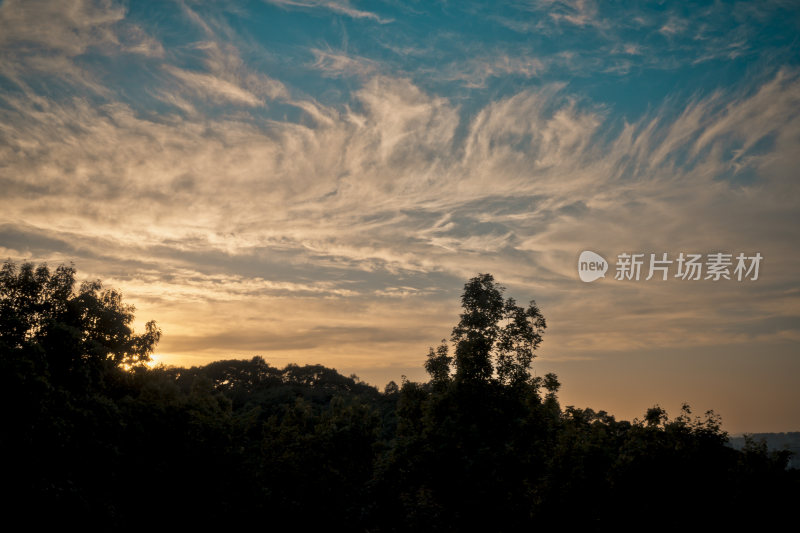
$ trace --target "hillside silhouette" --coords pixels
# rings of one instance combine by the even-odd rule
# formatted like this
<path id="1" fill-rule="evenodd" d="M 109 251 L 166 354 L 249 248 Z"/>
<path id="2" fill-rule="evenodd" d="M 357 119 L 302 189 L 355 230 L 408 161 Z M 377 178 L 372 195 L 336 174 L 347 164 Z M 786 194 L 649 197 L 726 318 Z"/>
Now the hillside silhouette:
<path id="1" fill-rule="evenodd" d="M 686 405 L 675 418 L 656 405 L 634 421 L 617 420 L 607 412 L 560 406 L 558 376 L 532 377 L 530 369 L 547 326 L 535 301 L 520 307 L 488 273 L 467 280 L 461 299 L 462 313 L 448 340 L 431 349 L 424 364 L 430 378 L 427 382 L 388 383 L 384 391 L 320 365 L 273 367 L 260 357 L 185 368 L 146 365 L 162 334 L 153 321 L 139 335 L 132 330 L 133 308 L 124 304 L 120 293 L 97 282 L 76 286 L 73 267 L 5 263 L 0 273 L 0 368 L 3 414 L 0 447 L 4 463 L 4 518 L 22 520 L 26 527 L 77 524 L 89 529 L 128 530 L 140 528 L 256 526 L 265 530 L 398 531 L 518 531 L 555 526 L 597 531 L 764 527 L 792 518 L 800 487 L 800 471 L 787 467 L 791 454 L 749 439 L 735 450 L 713 411 L 696 417 Z"/>

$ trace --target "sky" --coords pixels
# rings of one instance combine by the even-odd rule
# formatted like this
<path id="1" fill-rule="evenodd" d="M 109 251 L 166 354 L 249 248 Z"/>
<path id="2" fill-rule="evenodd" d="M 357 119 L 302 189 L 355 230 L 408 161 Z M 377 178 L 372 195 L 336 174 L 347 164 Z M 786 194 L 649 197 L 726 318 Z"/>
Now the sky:
<path id="1" fill-rule="evenodd" d="M 323 364 L 376 385 L 427 378 L 422 367 L 429 348 L 448 338 L 458 319 L 463 283 L 480 273 L 491 273 L 520 304 L 535 300 L 549 324 L 532 371 L 559 374 L 561 404 L 602 409 L 629 421 L 657 403 L 675 416 L 684 401 L 698 414 L 713 408 L 729 432 L 800 431 L 800 185 L 800 6 L 794 1 L 732 2 L 594 2 L 590 0 L 444 1 L 255 0 L 250 2 L 1 0 L 0 5 L 0 257 L 18 262 L 74 263 L 79 279 L 100 279 L 136 307 L 136 327 L 155 319 L 164 333 L 154 358 L 163 364 L 184 366 L 261 355 L 270 365 Z M 582 251 L 593 251 L 608 262 L 605 278 L 583 283 L 577 269 Z M 698 281 L 677 276 L 679 254 L 700 254 L 706 269 Z M 641 279 L 616 279 L 621 254 L 645 254 Z M 705 279 L 710 254 L 730 254 L 729 279 Z M 752 257 L 760 255 L 758 278 L 735 276 L 737 254 Z M 659 271 L 647 281 L 649 258 L 672 260 L 665 281 Z"/>

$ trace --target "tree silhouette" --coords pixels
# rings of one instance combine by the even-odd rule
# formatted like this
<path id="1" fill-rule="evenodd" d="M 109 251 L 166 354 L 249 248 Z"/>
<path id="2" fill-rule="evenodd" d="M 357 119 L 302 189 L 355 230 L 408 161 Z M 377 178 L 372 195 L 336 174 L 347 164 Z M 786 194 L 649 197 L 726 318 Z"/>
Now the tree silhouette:
<path id="1" fill-rule="evenodd" d="M 502 384 L 510 385 L 525 383 L 530 379 L 530 367 L 536 349 L 542 341 L 542 335 L 546 327 L 546 322 L 535 302 L 531 300 L 527 308 L 519 307 L 513 298 L 503 299 L 504 286 L 497 284 L 491 274 L 480 274 L 466 283 L 461 297 L 462 309 L 459 322 L 452 331 L 451 340 L 455 346 L 455 357 L 451 360 L 447 353 L 446 345 L 442 344 L 434 353 L 432 348 L 425 368 L 437 384 L 446 380 L 451 362 L 455 365 L 455 380 L 462 382 L 487 382 L 493 379 Z"/>
<path id="2" fill-rule="evenodd" d="M 0 347 L 7 359 L 17 357 L 27 358 L 55 383 L 83 387 L 97 384 L 110 369 L 139 367 L 148 362 L 161 333 L 154 321 L 147 322 L 143 334 L 135 335 L 130 325 L 134 317 L 134 307 L 122 303 L 121 294 L 113 289 L 104 289 L 99 281 L 85 282 L 75 291 L 75 269 L 61 265 L 52 274 L 45 264 L 35 268 L 32 263 L 24 263 L 18 268 L 13 262 L 6 262 L 0 270 Z"/>
<path id="3" fill-rule="evenodd" d="M 384 391 L 320 365 L 273 367 L 264 359 L 226 360 L 189 368 L 145 366 L 161 333 L 152 322 L 138 335 L 132 331 L 133 308 L 122 303 L 121 294 L 92 281 L 75 289 L 74 268 L 7 264 L 0 272 L 0 454 L 5 460 L 0 487 L 8 496 L 0 502 L 0 512 L 34 529 L 71 524 L 108 531 L 158 527 L 231 529 L 265 520 L 273 529 L 355 531 L 527 531 L 552 527 L 595 531 L 668 528 L 759 529 L 791 516 L 800 491 L 800 472 L 786 469 L 789 453 L 770 451 L 765 444 L 747 440 L 742 452 L 729 447 L 718 416 L 693 417 L 687 404 L 673 420 L 656 404 L 641 420 L 619 421 L 603 411 L 560 406 L 557 394 L 561 383 L 554 374 L 530 378 L 530 366 L 546 324 L 534 302 L 522 309 L 489 274 L 481 274 L 465 283 L 460 321 L 453 329 L 454 357 L 445 342 L 430 351 L 424 367 L 432 377 L 428 383 L 391 382 Z"/>

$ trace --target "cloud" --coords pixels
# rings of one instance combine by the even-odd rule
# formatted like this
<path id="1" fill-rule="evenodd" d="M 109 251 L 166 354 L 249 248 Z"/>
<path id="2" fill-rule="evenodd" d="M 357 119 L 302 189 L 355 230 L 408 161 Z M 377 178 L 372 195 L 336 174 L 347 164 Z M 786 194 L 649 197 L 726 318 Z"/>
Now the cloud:
<path id="1" fill-rule="evenodd" d="M 152 36 L 147 33 L 141 26 L 134 24 L 127 24 L 120 30 L 123 47 L 123 51 L 148 57 L 155 58 L 162 58 L 166 55 L 162 43 Z"/>
<path id="2" fill-rule="evenodd" d="M 260 238 L 285 238 L 319 254 L 365 261 L 370 258 L 417 269 L 422 264 L 410 259 L 418 253 L 399 253 L 385 247 L 389 232 L 412 222 L 409 245 L 424 248 L 427 239 L 442 247 L 442 222 L 411 218 L 415 209 L 440 214 L 489 196 L 500 198 L 541 197 L 541 201 L 504 215 L 478 212 L 485 224 L 500 218 L 509 226 L 555 216 L 561 207 L 581 202 L 590 212 L 610 200 L 612 190 L 636 196 L 664 193 L 675 184 L 731 188 L 716 179 L 729 173 L 732 160 L 763 167 L 774 166 L 776 154 L 760 154 L 757 144 L 769 136 L 778 147 L 792 146 L 796 78 L 784 73 L 750 96 L 723 107 L 719 95 L 697 101 L 672 121 L 665 114 L 624 127 L 617 137 L 601 136 L 604 114 L 582 108 L 556 85 L 539 91 L 525 91 L 486 106 L 466 123 L 449 101 L 426 94 L 407 80 L 384 77 L 371 78 L 356 95 L 359 110 L 340 112 L 306 101 L 306 109 L 320 117 L 314 127 L 274 122 L 267 130 L 231 118 L 209 123 L 205 117 L 149 121 L 121 104 L 94 108 L 81 101 L 45 105 L 6 100 L 16 108 L 4 111 L 5 183 L 10 195 L 40 190 L 29 210 L 69 213 L 74 207 L 57 196 L 80 188 L 81 219 L 100 219 L 116 212 L 120 227 L 136 220 L 159 220 L 152 233 L 181 237 L 188 219 L 200 231 L 236 232 L 232 247 L 258 243 Z M 149 201 L 143 213 L 125 206 L 131 196 Z M 459 236 L 450 233 L 447 247 L 458 249 Z M 684 152 L 692 166 L 682 169 L 676 163 Z M 352 239 L 341 241 L 341 228 L 350 228 Z M 724 155 L 729 145 L 739 150 L 732 159 Z M 220 177 L 229 185 L 224 192 L 217 190 Z M 173 204 L 184 197 L 186 205 L 176 210 Z M 251 95 L 240 98 L 243 103 L 254 102 Z M 507 235 L 501 225 L 493 235 Z M 302 216 L 325 218 L 303 222 Z M 785 180 L 765 174 L 763 179 Z M 475 227 L 461 235 L 474 235 Z M 463 126 L 465 137 L 456 136 Z"/>
<path id="3" fill-rule="evenodd" d="M 287 88 L 283 83 L 249 67 L 243 60 L 239 48 L 234 44 L 219 36 L 231 34 L 231 28 L 223 21 L 216 19 L 206 20 L 185 4 L 181 4 L 182 10 L 188 20 L 195 26 L 201 29 L 205 39 L 186 46 L 190 56 L 202 64 L 204 70 L 182 68 L 168 63 L 163 65 L 163 69 L 172 76 L 178 79 L 195 94 L 215 103 L 230 103 L 252 107 L 264 106 L 266 100 L 286 99 L 289 95 Z M 158 94 L 158 98 L 188 112 L 193 112 L 194 108 L 188 101 L 174 94 L 175 91 L 162 90 Z"/>
<path id="4" fill-rule="evenodd" d="M 458 319 L 458 294 L 466 278 L 489 271 L 520 301 L 536 298 L 550 324 L 535 371 L 565 371 L 565 383 L 580 383 L 570 402 L 623 376 L 651 391 L 665 375 L 698 381 L 701 374 L 717 394 L 719 369 L 748 362 L 746 377 L 732 383 L 746 387 L 755 368 L 771 369 L 770 387 L 796 365 L 799 235 L 800 74 L 796 68 L 793 20 L 784 4 L 713 4 L 687 15 L 681 8 L 552 1 L 414 7 L 337 2 L 280 1 L 242 6 L 190 3 L 127 10 L 114 2 L 0 2 L 0 255 L 17 260 L 74 262 L 80 276 L 120 288 L 142 323 L 155 318 L 165 333 L 158 355 L 167 363 L 193 365 L 212 359 L 266 355 L 271 364 L 318 363 L 364 374 L 379 385 L 403 373 L 420 380 L 427 347 L 447 336 Z M 587 248 L 613 260 L 618 253 L 759 252 L 765 257 L 760 280 L 750 283 L 617 282 L 610 278 L 586 285 L 577 279 L 576 258 Z M 284 17 L 297 20 L 298 10 L 306 22 L 283 32 Z"/>
<path id="5" fill-rule="evenodd" d="M 312 67 L 321 71 L 326 75 L 334 77 L 343 76 L 352 76 L 365 77 L 373 74 L 380 69 L 379 62 L 361 57 L 356 57 L 343 53 L 339 53 L 313 48 L 312 47 L 311 52 L 314 56 L 314 60 Z"/>
<path id="6" fill-rule="evenodd" d="M 562 20 L 578 26 L 595 25 L 601 23 L 597 18 L 597 8 L 596 3 L 592 0 L 557 0 L 541 2 L 544 4 L 550 4 L 552 11 L 550 15 L 554 20 L 558 21 Z"/>
<path id="7" fill-rule="evenodd" d="M 688 20 L 675 16 L 671 16 L 668 21 L 659 28 L 659 32 L 665 35 L 670 36 L 682 33 L 685 31 L 689 24 Z"/>
<path id="8" fill-rule="evenodd" d="M 6 47 L 10 45 L 63 52 L 66 56 L 74 56 L 84 53 L 90 46 L 118 45 L 119 41 L 114 26 L 125 18 L 125 10 L 120 6 L 115 6 L 110 2 L 95 2 L 88 0 L 78 0 L 68 4 L 56 1 L 40 0 L 9 0 L 0 5 L 0 46 Z"/>
<path id="9" fill-rule="evenodd" d="M 125 21 L 126 9 L 112 1 L 77 0 L 67 3 L 51 0 L 7 0 L 0 5 L 0 47 L 19 56 L 35 56 L 54 53 L 68 57 L 74 57 L 85 53 L 91 49 L 101 53 L 126 52 L 153 57 L 162 57 L 164 53 L 163 46 L 140 26 Z"/>
<path id="10" fill-rule="evenodd" d="M 392 19 L 386 19 L 381 17 L 374 13 L 357 9 L 351 6 L 350 2 L 345 0 L 263 0 L 267 3 L 286 8 L 323 8 L 331 11 L 335 13 L 345 15 L 357 19 L 369 19 L 384 24 L 392 22 Z"/>
<path id="11" fill-rule="evenodd" d="M 655 346 L 712 346 L 721 340 L 753 341 L 761 324 L 732 313 L 745 304 L 782 338 L 792 339 L 797 298 L 787 243 L 797 242 L 798 73 L 789 69 L 736 89 L 699 93 L 686 101 L 676 97 L 626 122 L 611 107 L 581 94 L 580 85 L 552 81 L 554 72 L 609 68 L 608 52 L 626 58 L 628 70 L 642 65 L 667 68 L 651 55 L 655 40 L 635 41 L 590 3 L 538 5 L 554 11 L 545 21 L 565 32 L 573 25 L 597 37 L 590 51 L 563 49 L 549 53 L 474 45 L 467 60 L 446 56 L 434 73 L 418 53 L 405 71 L 357 46 L 329 49 L 322 39 L 276 62 L 282 70 L 258 62 L 261 49 L 242 38 L 231 39 L 225 21 L 183 9 L 201 38 L 167 50 L 126 20 L 124 11 L 106 3 L 91 27 L 61 20 L 72 33 L 43 36 L 33 30 L 5 35 L 4 46 L 31 51 L 26 60 L 37 72 L 60 72 L 73 88 L 93 82 L 95 89 L 47 93 L 32 85 L 0 95 L 0 183 L 4 192 L 0 214 L 0 252 L 11 257 L 54 261 L 76 258 L 80 270 L 120 287 L 165 328 L 164 352 L 181 358 L 201 352 L 211 358 L 267 350 L 271 357 L 310 362 L 323 355 L 356 367 L 383 364 L 413 366 L 452 327 L 461 283 L 478 272 L 491 272 L 517 296 L 538 298 L 553 326 L 544 349 L 562 358 L 582 358 L 600 349 L 637 350 Z M 625 251 L 762 251 L 769 269 L 757 285 L 598 284 L 591 289 L 575 281 L 575 259 L 587 247 L 608 256 Z M 169 109 L 160 113 L 83 73 L 75 57 L 103 47 L 138 54 L 148 95 Z M 383 20 L 339 2 L 276 2 L 284 8 L 317 8 L 367 20 Z M 641 21 L 682 62 L 686 35 L 698 34 L 694 24 L 668 38 L 656 33 L 662 21 Z M 288 85 L 298 70 L 322 76 L 324 90 Z M 441 81 L 456 81 L 480 96 L 470 100 L 441 89 Z M 325 99 L 325 90 L 346 90 L 335 103 Z M 308 52 L 313 61 L 286 66 Z M 705 51 L 720 50 L 709 37 Z"/>
<path id="12" fill-rule="evenodd" d="M 170 66 L 166 67 L 168 72 L 201 94 L 207 96 L 215 101 L 224 101 L 251 106 L 257 106 L 264 105 L 262 101 L 252 93 L 234 83 L 213 75 L 199 72 L 192 72 L 175 67 Z"/>
<path id="13" fill-rule="evenodd" d="M 571 76 L 591 76 L 599 72 L 619 76 L 626 76 L 641 69 L 673 70 L 710 61 L 752 60 L 774 45 L 771 58 L 764 58 L 766 64 L 793 63 L 791 57 L 794 14 L 787 3 L 779 2 L 765 2 L 755 6 L 742 3 L 733 6 L 721 3 L 690 7 L 691 15 L 669 3 L 660 6 L 624 5 L 586 1 L 538 0 L 514 4 L 509 10 L 486 10 L 486 16 L 491 21 L 528 37 L 528 46 L 551 73 L 567 72 Z M 506 52 L 512 55 L 527 55 L 514 46 Z"/>
<path id="14" fill-rule="evenodd" d="M 69 3 L 44 0 L 19 1 L 9 0 L 0 4 L 0 77 L 6 78 L 31 98 L 35 97 L 31 84 L 39 84 L 42 78 L 59 81 L 99 95 L 108 96 L 111 92 L 96 75 L 78 62 L 81 56 L 88 55 L 112 56 L 130 54 L 145 58 L 160 58 L 164 56 L 163 45 L 140 26 L 125 20 L 126 10 L 112 1 L 77 0 Z"/>
<path id="15" fill-rule="evenodd" d="M 527 2 L 519 3 L 516 7 L 523 11 L 546 15 L 549 21 L 541 21 L 537 23 L 529 23 L 518 19 L 503 17 L 496 19 L 506 26 L 517 31 L 526 31 L 538 30 L 550 31 L 549 20 L 559 25 L 563 22 L 580 27 L 590 27 L 605 28 L 609 23 L 600 16 L 597 4 L 594 0 L 532 0 Z"/>
<path id="16" fill-rule="evenodd" d="M 502 78 L 506 79 L 510 76 L 519 76 L 525 78 L 531 78 L 542 72 L 545 68 L 544 62 L 536 57 L 512 56 L 501 52 L 481 57 L 471 58 L 465 61 L 454 62 L 442 70 L 432 71 L 431 76 L 449 81 L 462 81 L 466 87 L 475 88 L 485 88 L 490 78 Z"/>

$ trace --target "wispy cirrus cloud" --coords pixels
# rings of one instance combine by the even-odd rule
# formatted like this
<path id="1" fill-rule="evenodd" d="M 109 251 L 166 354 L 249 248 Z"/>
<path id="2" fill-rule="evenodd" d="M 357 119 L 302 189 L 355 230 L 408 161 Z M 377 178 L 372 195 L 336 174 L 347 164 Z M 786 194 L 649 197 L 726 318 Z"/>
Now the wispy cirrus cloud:
<path id="1" fill-rule="evenodd" d="M 485 88 L 489 80 L 493 78 L 505 78 L 513 76 L 517 76 L 528 79 L 540 74 L 546 67 L 544 62 L 539 58 L 521 55 L 510 56 L 503 52 L 492 54 L 488 54 L 482 57 L 475 57 L 462 61 L 451 63 L 445 69 L 431 70 L 431 76 L 441 80 L 462 82 L 465 87 L 472 88 Z"/>
<path id="2" fill-rule="evenodd" d="M 43 0 L 22 1 L 18 0 L 7 0 L 0 5 L 0 46 L 13 58 L 20 60 L 47 54 L 74 57 L 93 49 L 104 53 L 125 52 L 151 57 L 161 57 L 164 53 L 163 46 L 140 26 L 125 20 L 125 8 L 110 1 L 95 2 L 90 0 L 77 0 L 68 4 Z"/>
<path id="3" fill-rule="evenodd" d="M 381 77 L 368 81 L 357 95 L 360 111 L 339 112 L 322 109 L 328 120 L 310 128 L 287 123 L 262 131 L 243 121 L 201 122 L 188 118 L 153 123 L 118 105 L 99 109 L 75 103 L 36 113 L 32 105 L 19 100 L 14 113 L 5 112 L 4 123 L 13 124 L 26 117 L 26 129 L 5 129 L 6 191 L 21 199 L 36 185 L 60 195 L 40 195 L 37 201 L 18 202 L 6 213 L 6 221 L 25 220 L 52 238 L 68 230 L 73 243 L 81 235 L 115 239 L 116 245 L 98 244 L 97 249 L 137 247 L 152 265 L 203 265 L 207 274 L 235 272 L 248 263 L 270 270 L 277 267 L 265 259 L 281 250 L 279 264 L 316 264 L 316 276 L 351 271 L 390 273 L 415 272 L 426 275 L 442 272 L 456 280 L 489 263 L 499 277 L 520 285 L 538 277 L 557 285 L 571 283 L 571 252 L 587 240 L 606 242 L 608 247 L 631 245 L 652 246 L 654 234 L 666 242 L 687 242 L 680 232 L 699 225 L 698 214 L 719 243 L 756 239 L 763 231 L 750 221 L 746 230 L 736 219 L 764 202 L 752 202 L 758 188 L 741 189 L 717 178 L 730 170 L 729 142 L 733 139 L 741 151 L 737 157 L 789 192 L 795 185 L 774 163 L 793 161 L 789 148 L 796 142 L 796 76 L 786 73 L 734 104 L 719 106 L 720 95 L 700 100 L 673 121 L 662 114 L 625 127 L 614 137 L 603 133 L 603 113 L 583 110 L 556 85 L 539 92 L 524 92 L 489 105 L 469 120 L 463 140 L 456 136 L 462 121 L 452 104 L 422 92 L 406 80 Z M 748 153 L 767 135 L 782 149 L 767 157 Z M 770 215 L 792 217 L 794 204 L 770 199 Z M 741 132 L 740 124 L 755 114 L 764 115 L 764 127 Z M 66 130 L 52 129 L 57 124 L 81 124 L 80 133 L 65 144 Z M 301 282 L 284 269 L 270 284 Z M 699 159 L 686 168 L 675 166 L 682 151 Z M 656 211 L 672 215 L 653 221 L 651 231 L 641 232 Z M 192 235 L 201 236 L 197 250 L 182 250 Z M 19 150 L 26 146 L 44 147 L 34 159 Z M 147 199 L 144 207 L 134 208 L 131 199 Z M 57 212 L 60 225 L 50 225 Z M 229 186 L 219 191 L 220 178 Z M 717 209 L 712 216 L 701 207 Z M 486 204 L 487 194 L 498 201 Z"/>
<path id="4" fill-rule="evenodd" d="M 320 8 L 328 10 L 335 13 L 345 15 L 357 19 L 366 19 L 373 20 L 382 24 L 391 23 L 392 19 L 383 18 L 375 13 L 354 8 L 348 0 L 264 0 L 266 3 L 285 8 Z"/>
<path id="5" fill-rule="evenodd" d="M 24 2 L 19 0 L 9 0 L 0 5 L 0 26 L 3 30 L 0 34 L 0 45 L 7 47 L 12 43 L 19 49 L 30 51 L 43 50 L 60 52 L 68 56 L 75 56 L 83 53 L 91 46 L 120 46 L 120 39 L 115 26 L 125 18 L 125 11 L 123 7 L 107 2 L 98 3 L 86 0 L 79 0 L 69 5 L 57 2 L 39 1 Z"/>
<path id="6" fill-rule="evenodd" d="M 760 8 L 706 6 L 689 17 L 677 4 L 656 10 L 587 2 L 530 2 L 488 9 L 481 3 L 410 9 L 336 2 L 272 2 L 236 7 L 186 3 L 147 10 L 110 3 L 0 3 L 0 125 L 0 256 L 23 259 L 76 262 L 79 272 L 117 286 L 140 307 L 141 319 L 156 318 L 165 330 L 161 354 L 167 362 L 195 364 L 205 358 L 267 354 L 272 362 L 318 362 L 363 371 L 378 382 L 398 371 L 417 377 L 427 346 L 446 336 L 457 315 L 458 288 L 476 272 L 491 272 L 517 296 L 536 296 L 551 324 L 542 355 L 552 364 L 651 350 L 720 351 L 725 343 L 770 345 L 781 353 L 798 340 L 795 271 L 797 256 L 800 78 L 785 32 L 769 32 L 758 24 L 789 24 L 779 2 Z M 760 251 L 767 259 L 763 279 L 754 284 L 604 283 L 583 286 L 574 275 L 577 254 L 587 247 L 610 257 L 619 252 Z M 283 16 L 305 21 L 285 32 Z"/>
<path id="7" fill-rule="evenodd" d="M 343 52 L 339 52 L 314 48 L 310 50 L 314 57 L 314 61 L 312 67 L 322 72 L 327 76 L 352 76 L 363 77 L 375 74 L 380 68 L 380 64 L 376 61 L 362 57 L 356 57 Z"/>
<path id="8" fill-rule="evenodd" d="M 216 101 L 220 100 L 252 106 L 258 106 L 264 104 L 257 96 L 236 84 L 226 80 L 210 74 L 189 71 L 175 67 L 167 67 L 168 72 L 201 94 L 207 96 Z"/>
<path id="9" fill-rule="evenodd" d="M 160 42 L 145 31 L 140 25 L 126 21 L 124 8 L 111 2 L 96 2 L 85 0 L 67 3 L 38 0 L 27 1 L 9 0 L 0 4 L 0 48 L 4 51 L 0 59 L 0 74 L 19 88 L 32 94 L 29 90 L 29 84 L 35 77 L 45 77 L 81 87 L 97 94 L 107 94 L 108 90 L 95 74 L 76 61 L 77 57 L 90 52 L 106 55 L 132 54 L 150 58 L 163 57 L 164 49 Z"/>
<path id="10" fill-rule="evenodd" d="M 544 0 L 534 3 L 538 9 L 543 9 L 547 10 L 550 17 L 557 22 L 564 21 L 577 26 L 585 26 L 589 25 L 600 26 L 604 25 L 603 21 L 598 18 L 598 11 L 596 2 L 593 0 Z"/>
<path id="11" fill-rule="evenodd" d="M 709 61 L 725 61 L 753 54 L 759 41 L 772 41 L 784 47 L 781 56 L 793 47 L 785 32 L 763 32 L 764 21 L 779 18 L 786 21 L 787 28 L 797 28 L 796 10 L 783 1 L 766 2 L 759 6 L 694 3 L 682 5 L 668 3 L 659 8 L 648 9 L 644 6 L 606 4 L 589 1 L 544 0 L 514 4 L 515 13 L 491 14 L 491 20 L 518 33 L 534 37 L 540 44 L 540 58 L 548 67 L 565 68 L 572 74 L 579 74 L 598 69 L 610 74 L 625 75 L 638 68 L 672 70 Z M 564 43 L 553 52 L 544 36 L 552 40 L 557 35 Z M 645 54 L 638 53 L 644 49 L 649 51 Z"/>
<path id="12" fill-rule="evenodd" d="M 181 4 L 182 11 L 190 22 L 203 32 L 205 39 L 186 46 L 186 52 L 198 54 L 204 70 L 186 69 L 168 63 L 162 66 L 165 71 L 182 82 L 185 87 L 196 94 L 212 102 L 221 103 L 227 102 L 252 107 L 264 106 L 266 100 L 284 99 L 288 97 L 288 91 L 284 84 L 265 74 L 249 68 L 244 62 L 236 45 L 220 38 L 219 34 L 225 34 L 231 31 L 226 23 L 218 21 L 206 21 L 196 12 L 185 4 Z M 161 99 L 185 110 L 190 108 L 185 99 L 176 99 L 175 91 L 160 94 Z"/>

